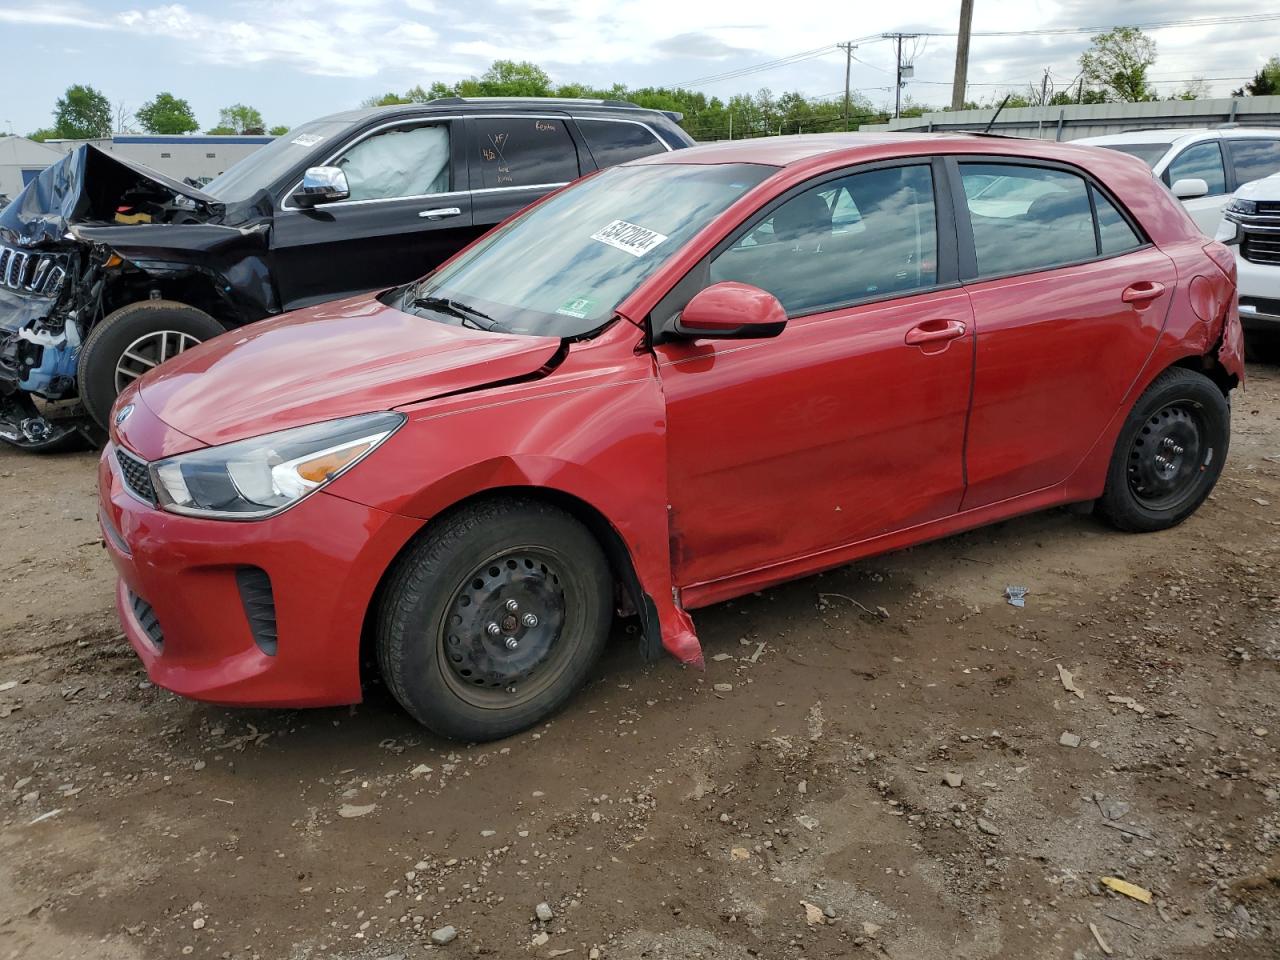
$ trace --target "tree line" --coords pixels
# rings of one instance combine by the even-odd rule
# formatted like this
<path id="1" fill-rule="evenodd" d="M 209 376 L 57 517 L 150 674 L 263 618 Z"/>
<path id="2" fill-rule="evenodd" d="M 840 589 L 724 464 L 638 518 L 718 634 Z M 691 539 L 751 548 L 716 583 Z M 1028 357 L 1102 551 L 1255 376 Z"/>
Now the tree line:
<path id="1" fill-rule="evenodd" d="M 362 104 L 369 107 L 420 102 L 449 97 L 551 97 L 625 100 L 648 108 L 683 113 L 682 124 L 694 139 L 705 140 L 856 129 L 861 124 L 887 121 L 890 115 L 863 93 L 851 90 L 847 112 L 843 95 L 811 98 L 796 90 L 775 95 L 769 88 L 722 98 L 680 87 L 651 86 L 631 88 L 619 83 L 606 88 L 571 82 L 556 85 L 541 67 L 528 61 L 496 60 L 483 73 L 451 84 L 438 81 L 372 97 Z M 1160 99 L 1149 73 L 1157 58 L 1156 42 L 1136 27 L 1121 27 L 1091 37 L 1091 46 L 1080 55 L 1078 76 L 1064 87 L 1050 84 L 1048 70 L 1042 82 L 1003 97 L 1006 107 L 1115 102 L 1136 102 Z M 134 111 L 131 122 L 123 106 L 114 111 L 107 96 L 88 85 L 72 85 L 55 104 L 53 126 L 31 133 L 31 139 L 109 137 L 114 129 L 125 132 L 133 121 L 150 134 L 187 134 L 201 128 L 188 101 L 163 91 Z M 218 122 L 206 134 L 285 134 L 288 125 L 267 127 L 257 108 L 238 103 L 221 109 Z M 1280 57 L 1273 57 L 1232 96 L 1280 95 Z M 1194 79 L 1166 99 L 1198 99 L 1208 95 L 1205 81 Z M 948 109 L 920 102 L 904 97 L 903 117 Z M 997 95 L 965 103 L 965 109 L 992 108 L 1003 99 Z"/>

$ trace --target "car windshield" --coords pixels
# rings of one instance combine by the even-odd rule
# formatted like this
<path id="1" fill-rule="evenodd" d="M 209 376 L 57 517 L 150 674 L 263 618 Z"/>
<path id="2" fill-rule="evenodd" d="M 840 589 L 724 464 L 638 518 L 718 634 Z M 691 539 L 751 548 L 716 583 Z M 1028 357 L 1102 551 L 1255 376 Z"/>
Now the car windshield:
<path id="1" fill-rule="evenodd" d="M 776 171 L 774 167 L 751 164 L 701 165 L 671 163 L 611 168 L 551 198 L 486 237 L 475 248 L 422 281 L 407 287 L 400 302 L 404 309 L 488 329 L 543 336 L 574 337 L 596 330 L 612 318 L 616 306 L 692 237 L 744 193 Z"/>
<path id="2" fill-rule="evenodd" d="M 203 188 L 204 192 L 225 203 L 247 200 L 260 191 L 269 187 L 322 144 L 330 142 L 349 127 L 348 123 L 336 121 L 315 121 L 299 126 L 240 160 L 211 181 Z"/>
<path id="3" fill-rule="evenodd" d="M 1135 156 L 1145 162 L 1149 168 L 1154 168 L 1155 164 L 1170 150 L 1170 143 L 1112 143 L 1110 144 L 1097 144 L 1103 148 L 1117 151 Z"/>

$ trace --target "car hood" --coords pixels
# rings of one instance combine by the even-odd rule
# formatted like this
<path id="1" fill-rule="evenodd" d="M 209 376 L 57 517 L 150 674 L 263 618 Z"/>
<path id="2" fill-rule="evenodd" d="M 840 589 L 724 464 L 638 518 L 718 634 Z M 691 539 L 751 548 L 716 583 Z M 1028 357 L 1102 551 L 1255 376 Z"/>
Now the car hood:
<path id="1" fill-rule="evenodd" d="M 206 444 L 220 444 L 316 422 L 380 410 L 534 374 L 553 362 L 561 346 L 560 338 L 520 336 L 464 328 L 394 309 L 367 295 L 281 315 L 235 330 L 190 350 L 140 380 L 140 393 L 148 408 L 171 427 Z"/>
<path id="2" fill-rule="evenodd" d="M 1280 199 L 1280 174 L 1273 175 L 1246 183 L 1239 188 L 1234 194 L 1235 198 L 1250 200 L 1271 200 Z"/>

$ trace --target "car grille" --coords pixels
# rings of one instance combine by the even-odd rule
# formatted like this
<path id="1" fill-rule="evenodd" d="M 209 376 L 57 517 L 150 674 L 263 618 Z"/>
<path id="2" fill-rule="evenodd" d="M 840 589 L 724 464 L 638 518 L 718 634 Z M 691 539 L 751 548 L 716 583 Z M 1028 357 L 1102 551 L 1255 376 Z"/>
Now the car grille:
<path id="1" fill-rule="evenodd" d="M 0 286 L 13 290 L 47 296 L 54 296 L 59 292 L 66 274 L 59 255 L 22 250 L 18 248 L 0 245 Z"/>
<path id="2" fill-rule="evenodd" d="M 153 644 L 158 649 L 163 649 L 164 637 L 162 629 L 154 610 L 148 602 L 130 590 L 128 594 L 131 608 L 135 618 Z"/>
<path id="3" fill-rule="evenodd" d="M 1241 244 L 1241 253 L 1245 260 L 1258 264 L 1273 265 L 1280 265 L 1280 234 L 1266 234 L 1246 233 Z"/>
<path id="4" fill-rule="evenodd" d="M 156 504 L 156 494 L 147 463 L 122 449 L 117 448 L 117 458 L 125 484 L 134 495 L 152 505 Z"/>
<path id="5" fill-rule="evenodd" d="M 236 570 L 236 579 L 243 605 L 255 642 L 264 653 L 274 656 L 277 651 L 277 632 L 276 613 L 271 582 L 268 574 L 262 568 L 246 566 Z"/>
<path id="6" fill-rule="evenodd" d="M 1280 216 L 1280 201 L 1258 201 L 1256 204 L 1256 210 L 1259 215 Z"/>

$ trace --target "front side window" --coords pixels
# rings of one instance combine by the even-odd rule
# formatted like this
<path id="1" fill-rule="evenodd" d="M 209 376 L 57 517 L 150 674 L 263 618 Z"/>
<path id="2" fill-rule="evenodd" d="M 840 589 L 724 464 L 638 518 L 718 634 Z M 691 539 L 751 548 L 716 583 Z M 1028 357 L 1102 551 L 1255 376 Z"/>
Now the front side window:
<path id="1" fill-rule="evenodd" d="M 389 128 L 358 142 L 343 153 L 333 164 L 345 171 L 350 191 L 350 200 L 367 200 L 415 197 L 450 191 L 450 133 L 447 123 Z"/>
<path id="2" fill-rule="evenodd" d="M 662 152 L 666 149 L 649 129 L 637 123 L 578 118 L 578 126 L 598 166 L 605 167 L 624 163 L 630 160 Z"/>
<path id="3" fill-rule="evenodd" d="M 1226 192 L 1226 182 L 1220 145 L 1215 141 L 1208 141 L 1189 147 L 1181 152 L 1170 164 L 1165 174 L 1166 182 L 1171 186 L 1181 179 L 1203 179 L 1209 186 L 1209 195 L 1219 195 Z"/>
<path id="4" fill-rule="evenodd" d="M 475 134 L 473 170 L 478 166 L 482 188 L 510 188 L 564 183 L 578 178 L 579 170 L 576 149 L 563 121 L 556 119 L 524 117 L 520 118 L 479 118 L 473 121 Z"/>
<path id="5" fill-rule="evenodd" d="M 613 318 L 616 305 L 737 199 L 777 170 L 773 167 L 754 164 L 692 165 L 658 164 L 610 168 L 536 205 L 488 235 L 467 252 L 421 282 L 392 293 L 396 306 L 440 320 L 531 335 L 574 337 L 596 330 Z"/>
<path id="6" fill-rule="evenodd" d="M 1087 183 L 1081 176 L 1053 169 L 995 163 L 960 163 L 961 175 L 971 221 L 979 276 L 992 276 L 1049 268 L 1098 256 L 1098 249 Z"/>
<path id="7" fill-rule="evenodd" d="M 937 276 L 937 230 L 931 169 L 925 164 L 866 171 L 822 184 L 786 201 L 714 259 L 710 266 L 710 282 L 737 281 L 760 287 L 776 296 L 790 315 L 812 313 L 857 301 L 934 286 Z"/>
<path id="8" fill-rule="evenodd" d="M 1230 148 L 1237 181 L 1240 185 L 1270 176 L 1280 170 L 1280 141 L 1260 138 L 1235 140 L 1230 141 Z"/>

